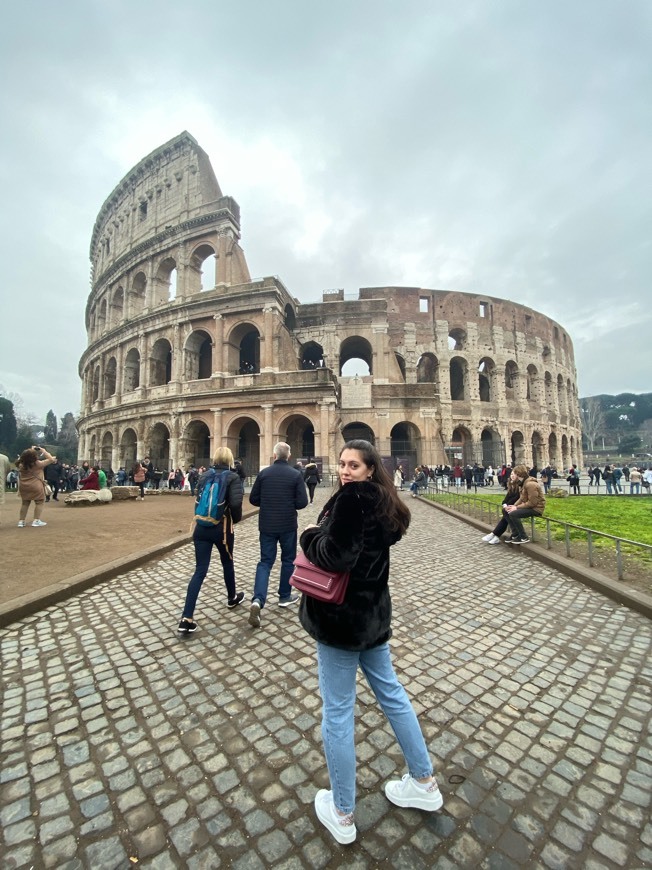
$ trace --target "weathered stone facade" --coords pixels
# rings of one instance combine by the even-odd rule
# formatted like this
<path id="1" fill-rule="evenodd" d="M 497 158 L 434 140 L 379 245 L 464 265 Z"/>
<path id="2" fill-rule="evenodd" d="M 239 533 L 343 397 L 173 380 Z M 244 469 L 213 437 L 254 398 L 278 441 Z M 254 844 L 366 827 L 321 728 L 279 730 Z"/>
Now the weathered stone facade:
<path id="1" fill-rule="evenodd" d="M 406 462 L 436 464 L 457 457 L 499 464 L 502 460 L 565 466 L 582 458 L 573 346 L 563 327 L 530 308 L 490 296 L 402 287 L 362 288 L 357 299 L 345 299 L 342 291 L 326 291 L 320 303 L 300 304 L 275 276 L 252 282 L 240 244 L 239 207 L 231 197 L 223 196 L 205 151 L 185 131 L 141 161 L 112 192 L 98 215 L 91 242 L 92 286 L 85 313 L 89 342 L 78 367 L 83 384 L 79 456 L 119 467 L 148 454 L 161 469 L 206 462 L 216 444 L 226 442 L 251 473 L 269 462 L 275 441 L 288 440 L 296 457 L 321 457 L 325 471 L 333 468 L 343 439 L 360 436 L 374 440 L 382 455 Z M 342 367 L 356 359 L 365 374 L 343 377 Z"/>

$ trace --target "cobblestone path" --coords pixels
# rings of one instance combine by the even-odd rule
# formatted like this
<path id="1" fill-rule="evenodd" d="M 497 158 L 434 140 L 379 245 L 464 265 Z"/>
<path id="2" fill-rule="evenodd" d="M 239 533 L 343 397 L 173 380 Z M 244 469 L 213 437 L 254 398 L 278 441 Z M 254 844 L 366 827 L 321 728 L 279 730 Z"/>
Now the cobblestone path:
<path id="1" fill-rule="evenodd" d="M 638 868 L 652 866 L 652 735 L 652 625 L 648 620 L 508 548 L 483 546 L 477 531 L 410 498 L 414 521 L 407 537 L 393 549 L 394 655 L 396 667 L 416 706 L 433 756 L 445 802 L 443 812 L 431 815 L 395 807 L 384 798 L 383 784 L 404 772 L 401 753 L 366 684 L 359 682 L 357 721 L 358 785 L 357 842 L 339 847 L 314 817 L 312 798 L 328 782 L 320 741 L 320 706 L 312 642 L 299 626 L 295 608 L 280 609 L 273 594 L 258 632 L 247 626 L 247 607 L 228 611 L 217 556 L 202 592 L 196 617 L 201 629 L 186 639 L 175 632 L 193 562 L 191 546 L 8 627 L 1 637 L 0 868 L 93 868 L 376 868 Z M 236 577 L 249 598 L 258 554 L 256 519 L 238 525 L 236 536 Z M 324 490 L 301 516 L 301 526 L 314 519 Z"/>

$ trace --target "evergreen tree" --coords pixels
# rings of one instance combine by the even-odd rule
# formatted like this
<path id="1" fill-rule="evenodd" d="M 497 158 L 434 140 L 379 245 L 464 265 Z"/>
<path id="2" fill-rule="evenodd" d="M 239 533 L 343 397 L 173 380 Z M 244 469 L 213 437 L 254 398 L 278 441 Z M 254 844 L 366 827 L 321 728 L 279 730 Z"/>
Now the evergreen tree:
<path id="1" fill-rule="evenodd" d="M 75 463 L 77 459 L 78 443 L 78 436 L 75 418 L 71 412 L 67 412 L 64 416 L 62 420 L 57 443 L 59 448 L 58 453 L 58 458 L 63 461 Z"/>
<path id="2" fill-rule="evenodd" d="M 14 443 L 16 439 L 17 431 L 17 425 L 14 410 L 13 402 L 5 398 L 0 398 L 0 451 L 6 454 L 11 458 L 14 450 Z"/>
<path id="3" fill-rule="evenodd" d="M 44 434 L 45 441 L 48 443 L 53 444 L 57 442 L 58 427 L 57 422 L 57 418 L 51 408 L 47 413 Z"/>

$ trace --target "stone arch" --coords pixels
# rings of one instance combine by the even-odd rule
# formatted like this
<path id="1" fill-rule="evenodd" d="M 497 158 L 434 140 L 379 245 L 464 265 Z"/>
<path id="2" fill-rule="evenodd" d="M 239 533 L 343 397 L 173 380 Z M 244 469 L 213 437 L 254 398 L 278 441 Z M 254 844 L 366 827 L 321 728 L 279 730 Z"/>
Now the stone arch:
<path id="1" fill-rule="evenodd" d="M 565 471 L 570 465 L 569 444 L 567 435 L 563 433 L 561 440 L 561 456 L 562 466 Z"/>
<path id="2" fill-rule="evenodd" d="M 295 462 L 302 459 L 314 458 L 315 445 L 314 426 L 312 422 L 307 416 L 300 414 L 292 414 L 283 420 L 279 425 L 279 438 L 290 445 L 292 456 Z"/>
<path id="3" fill-rule="evenodd" d="M 357 371 L 357 374 L 366 375 L 373 375 L 373 351 L 370 343 L 365 337 L 355 335 L 347 338 L 340 344 L 339 361 L 339 372 L 340 376 L 349 376 L 343 372 L 345 364 L 350 363 L 348 368 L 352 368 L 353 364 L 359 361 L 366 366 L 367 372 L 361 371 Z M 356 372 L 351 371 L 351 375 L 355 374 Z"/>
<path id="4" fill-rule="evenodd" d="M 231 331 L 226 342 L 228 360 L 228 371 L 232 374 L 251 374 L 260 372 L 260 335 L 256 326 L 250 322 L 245 321 L 236 325 Z"/>
<path id="5" fill-rule="evenodd" d="M 466 330 L 459 327 L 457 327 L 450 330 L 448 334 L 448 349 L 451 351 L 461 351 L 466 348 L 468 339 Z"/>
<path id="6" fill-rule="evenodd" d="M 459 426 L 454 429 L 451 439 L 450 447 L 446 450 L 448 461 L 452 467 L 457 461 L 463 466 L 470 464 L 473 460 L 473 439 L 470 430 L 464 426 Z"/>
<path id="7" fill-rule="evenodd" d="M 504 447 L 499 433 L 493 427 L 485 427 L 481 433 L 482 464 L 486 468 L 490 465 L 495 468 L 500 468 L 504 461 Z"/>
<path id="8" fill-rule="evenodd" d="M 545 371 L 544 376 L 544 383 L 546 407 L 549 413 L 553 413 L 555 408 L 554 395 L 553 382 L 551 373 L 549 371 Z"/>
<path id="9" fill-rule="evenodd" d="M 153 290 L 154 296 L 153 305 L 161 305 L 173 300 L 176 296 L 177 288 L 177 262 L 173 257 L 169 256 L 161 261 L 156 272 Z"/>
<path id="10" fill-rule="evenodd" d="M 405 474 L 411 474 L 414 468 L 420 460 L 421 434 L 417 426 L 407 421 L 403 421 L 393 426 L 390 433 L 390 451 L 395 463 L 402 463 Z"/>
<path id="11" fill-rule="evenodd" d="M 170 457 L 170 432 L 168 426 L 161 422 L 156 422 L 150 429 L 147 439 L 145 450 L 155 468 L 162 470 L 169 470 L 173 464 L 178 464 L 176 457 Z"/>
<path id="12" fill-rule="evenodd" d="M 417 365 L 417 383 L 437 383 L 438 377 L 439 362 L 436 356 L 429 352 L 425 352 L 419 359 Z"/>
<path id="13" fill-rule="evenodd" d="M 532 401 L 536 401 L 538 397 L 537 395 L 538 377 L 538 371 L 535 365 L 531 364 L 527 366 L 527 370 L 526 399 Z"/>
<path id="14" fill-rule="evenodd" d="M 188 272 L 189 276 L 190 292 L 195 293 L 214 289 L 216 281 L 216 252 L 213 246 L 205 242 L 198 245 L 190 254 Z M 206 259 L 213 257 L 212 269 L 205 268 Z"/>
<path id="15" fill-rule="evenodd" d="M 117 382 L 117 365 L 115 357 L 112 356 L 106 364 L 104 374 L 104 396 L 107 397 L 113 396 L 116 392 Z"/>
<path id="16" fill-rule="evenodd" d="M 96 325 L 97 334 L 101 334 L 106 330 L 107 322 L 107 299 L 105 297 L 100 300 L 97 310 Z"/>
<path id="17" fill-rule="evenodd" d="M 375 444 L 375 434 L 369 425 L 359 421 L 355 421 L 344 426 L 341 431 L 342 438 L 344 442 L 356 439 L 361 439 L 369 441 L 371 444 Z"/>
<path id="18" fill-rule="evenodd" d="M 128 295 L 128 318 L 133 318 L 140 314 L 145 307 L 147 278 L 144 272 L 140 271 L 134 275 Z"/>
<path id="19" fill-rule="evenodd" d="M 532 460 L 532 465 L 539 470 L 543 467 L 545 462 L 544 451 L 544 438 L 538 430 L 534 430 L 531 438 Z"/>
<path id="20" fill-rule="evenodd" d="M 89 446 L 89 450 L 88 459 L 92 466 L 97 462 L 97 438 L 95 434 L 93 434 L 90 439 Z"/>
<path id="21" fill-rule="evenodd" d="M 137 459 L 137 434 L 133 428 L 129 427 L 123 431 L 120 439 L 119 462 L 127 471 L 132 469 Z"/>
<path id="22" fill-rule="evenodd" d="M 124 318 L 124 308 L 125 300 L 124 289 L 121 285 L 116 288 L 111 297 L 110 306 L 110 322 L 112 326 L 118 325 Z"/>
<path id="23" fill-rule="evenodd" d="M 159 338 L 152 347 L 150 358 L 150 371 L 149 386 L 158 386 L 167 384 L 171 381 L 172 375 L 172 348 L 170 342 L 165 338 Z"/>
<path id="24" fill-rule="evenodd" d="M 403 356 L 397 352 L 395 352 L 395 358 L 400 371 L 403 382 L 406 382 L 406 365 L 405 360 Z"/>
<path id="25" fill-rule="evenodd" d="M 129 392 L 136 389 L 140 386 L 140 354 L 137 348 L 131 348 L 126 355 L 124 365 L 124 371 L 123 392 Z"/>
<path id="26" fill-rule="evenodd" d="M 505 365 L 505 394 L 507 400 L 515 400 L 517 397 L 517 389 L 519 372 L 517 363 L 513 360 L 508 360 Z"/>
<path id="27" fill-rule="evenodd" d="M 261 431 L 258 422 L 249 416 L 238 416 L 229 424 L 226 434 L 227 446 L 232 450 L 234 457 L 240 459 L 246 474 L 255 476 L 261 467 L 260 446 Z M 272 456 L 265 458 L 265 464 L 272 461 Z"/>
<path id="28" fill-rule="evenodd" d="M 550 432 L 548 439 L 548 460 L 553 466 L 557 465 L 559 460 L 558 455 L 558 447 L 557 436 L 555 432 Z"/>
<path id="29" fill-rule="evenodd" d="M 300 368 L 303 370 L 309 370 L 317 368 L 321 368 L 325 366 L 323 347 L 318 343 L 311 341 L 302 346 L 300 350 Z"/>
<path id="30" fill-rule="evenodd" d="M 184 348 L 184 379 L 188 381 L 211 378 L 212 373 L 212 356 L 213 344 L 211 336 L 204 329 L 198 329 L 193 331 L 187 339 Z"/>
<path id="31" fill-rule="evenodd" d="M 468 400 L 468 365 L 466 360 L 461 357 L 453 357 L 450 361 L 449 371 L 450 379 L 450 392 L 452 401 L 463 401 Z"/>
<path id="32" fill-rule="evenodd" d="M 480 401 L 485 402 L 489 402 L 495 400 L 494 391 L 494 386 L 495 364 L 491 358 L 487 357 L 483 357 L 480 361 L 478 368 L 478 384 Z"/>
<path id="33" fill-rule="evenodd" d="M 525 439 L 523 433 L 519 430 L 514 430 L 511 435 L 511 461 L 512 467 L 522 464 L 526 464 Z"/>
<path id="34" fill-rule="evenodd" d="M 101 448 L 100 465 L 104 470 L 108 470 L 112 466 L 113 443 L 113 433 L 106 431 L 102 439 Z"/>
<path id="35" fill-rule="evenodd" d="M 94 404 L 100 397 L 100 369 L 99 365 L 96 365 L 93 370 L 92 383 L 92 396 L 91 400 Z"/>
<path id="36" fill-rule="evenodd" d="M 186 427 L 179 441 L 179 458 L 177 465 L 186 468 L 191 465 L 208 467 L 212 463 L 210 431 L 208 425 L 202 420 L 192 420 Z"/>
<path id="37" fill-rule="evenodd" d="M 296 329 L 296 317 L 295 312 L 293 308 L 290 304 L 286 304 L 284 311 L 284 322 L 287 329 L 292 332 Z"/>

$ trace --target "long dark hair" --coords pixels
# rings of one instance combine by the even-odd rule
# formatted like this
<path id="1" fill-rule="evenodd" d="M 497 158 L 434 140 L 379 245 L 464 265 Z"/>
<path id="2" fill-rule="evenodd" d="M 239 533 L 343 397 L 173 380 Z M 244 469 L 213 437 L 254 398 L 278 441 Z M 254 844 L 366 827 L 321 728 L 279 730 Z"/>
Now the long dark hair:
<path id="1" fill-rule="evenodd" d="M 354 439 L 345 443 L 341 449 L 339 456 L 347 449 L 356 450 L 361 454 L 363 463 L 372 471 L 370 480 L 377 485 L 378 493 L 377 515 L 380 520 L 385 521 L 391 530 L 398 531 L 402 536 L 407 531 L 411 518 L 411 514 L 408 508 L 398 495 L 392 479 L 384 466 L 377 450 L 370 442 L 363 439 Z M 341 479 L 338 486 L 342 486 Z"/>

